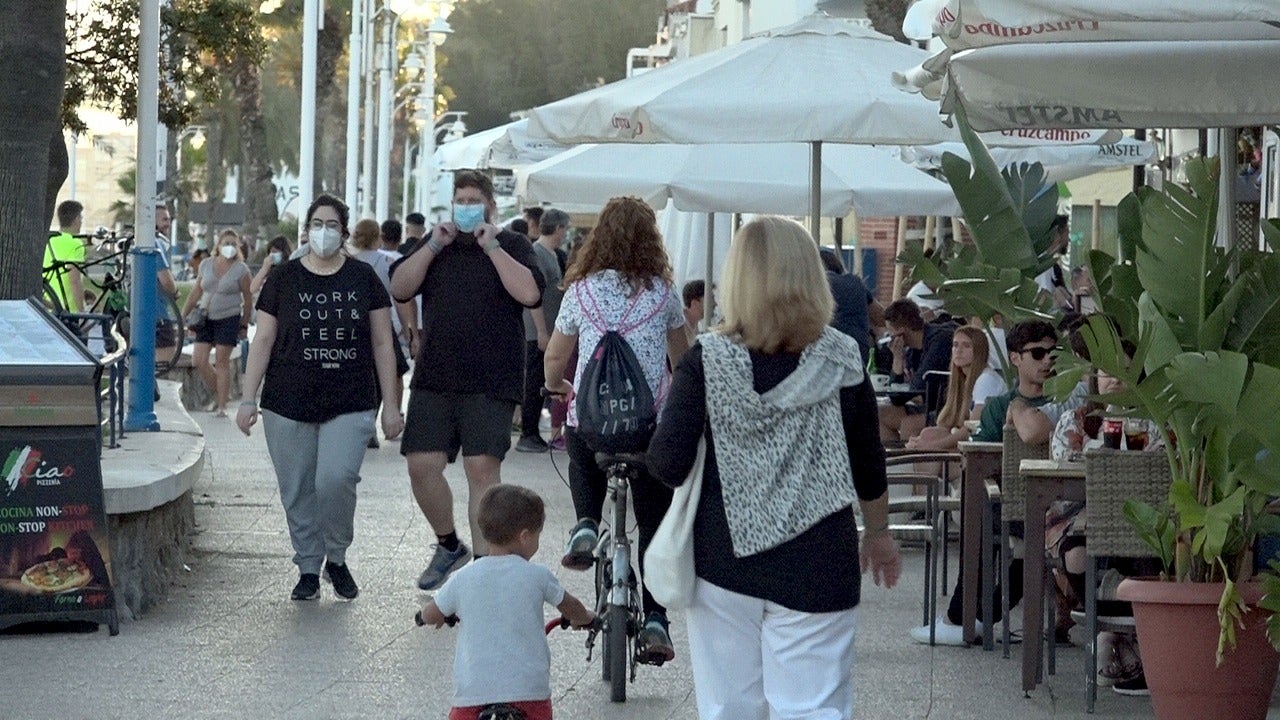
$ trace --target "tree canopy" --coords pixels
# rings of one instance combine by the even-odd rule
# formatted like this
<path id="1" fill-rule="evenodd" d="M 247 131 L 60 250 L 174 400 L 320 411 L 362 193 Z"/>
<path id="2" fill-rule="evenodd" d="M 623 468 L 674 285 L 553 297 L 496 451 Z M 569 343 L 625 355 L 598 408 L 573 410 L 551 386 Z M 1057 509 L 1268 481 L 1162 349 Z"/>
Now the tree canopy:
<path id="1" fill-rule="evenodd" d="M 199 116 L 201 106 L 215 101 L 222 95 L 218 66 L 240 56 L 260 60 L 267 47 L 258 29 L 256 5 L 249 0 L 176 0 L 161 7 L 160 121 L 168 127 L 183 127 Z M 63 125 L 79 133 L 86 129 L 76 110 L 85 102 L 113 110 L 124 120 L 136 118 L 137 98 L 139 0 L 95 0 L 81 12 L 67 12 L 66 84 L 62 102 Z"/>
<path id="2" fill-rule="evenodd" d="M 474 131 L 510 122 L 510 113 L 540 105 L 625 76 L 626 53 L 629 48 L 652 45 L 664 3 L 646 0 L 469 0 L 459 3 L 448 19 L 455 32 L 441 49 L 440 84 L 450 98 L 449 109 L 468 111 L 467 124 Z"/>

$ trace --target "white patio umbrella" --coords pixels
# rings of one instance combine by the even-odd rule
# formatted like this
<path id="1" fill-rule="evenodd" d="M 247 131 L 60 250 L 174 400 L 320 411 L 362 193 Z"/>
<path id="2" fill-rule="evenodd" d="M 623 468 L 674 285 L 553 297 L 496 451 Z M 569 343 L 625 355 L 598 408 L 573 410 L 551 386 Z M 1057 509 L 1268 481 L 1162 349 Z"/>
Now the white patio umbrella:
<path id="1" fill-rule="evenodd" d="M 569 202 L 602 205 L 615 195 L 637 195 L 660 209 L 668 196 L 681 211 L 762 213 L 802 215 L 810 211 L 809 147 L 801 143 L 769 144 L 744 144 L 639 146 L 611 144 L 584 145 L 517 172 L 517 195 L 525 202 Z M 959 207 L 948 185 L 899 161 L 894 149 L 865 146 L 837 145 L 828 147 L 822 156 L 821 217 L 842 217 L 854 211 L 863 216 L 910 215 L 960 215 Z"/>
<path id="2" fill-rule="evenodd" d="M 528 135 L 528 120 L 521 120 L 486 130 L 440 145 L 436 151 L 435 166 L 441 170 L 452 170 L 468 168 L 495 169 L 512 169 L 537 162 L 565 151 L 569 147 Z"/>
<path id="3" fill-rule="evenodd" d="M 1139 0 L 1123 3 L 1101 0 L 924 0 L 911 8 L 903 30 L 919 40 L 935 34 L 948 48 L 919 67 L 901 68 L 894 78 L 900 85 L 942 96 L 942 112 L 951 112 L 962 103 L 972 127 L 980 131 L 1014 128 L 1170 128 L 1237 127 L 1280 122 L 1280 75 L 1266 71 L 1280 63 L 1280 3 L 1269 0 Z"/>
<path id="4" fill-rule="evenodd" d="M 1280 64 L 1280 3 L 1273 0 L 1134 0 L 1124 3 L 1101 0 L 926 0 L 912 7 L 903 30 L 918 39 L 933 30 L 948 48 L 922 65 L 895 74 L 899 87 L 941 93 L 944 114 L 962 105 L 975 130 L 1059 128 L 1229 128 L 1280 123 L 1280 75 L 1270 70 Z M 1218 153 L 1223 160 L 1220 204 L 1233 206 L 1234 142 L 1223 132 Z M 1236 231 L 1229 212 L 1219 214 L 1219 237 L 1231 245 Z"/>
<path id="5" fill-rule="evenodd" d="M 815 225 L 820 217 L 821 143 L 886 144 L 915 144 L 958 140 L 959 135 L 939 122 L 934 104 L 893 89 L 889 72 L 921 62 L 928 53 L 846 22 L 816 15 L 716 51 L 670 63 L 655 70 L 536 108 L 530 113 L 530 133 L 564 143 L 680 143 L 684 144 L 806 142 L 812 147 L 810 215 Z"/>
<path id="6" fill-rule="evenodd" d="M 1034 146 L 1012 148 L 1006 147 L 991 147 L 992 156 L 998 167 L 1024 163 L 1039 163 L 1045 167 L 1047 182 L 1066 180 L 1121 166 L 1143 165 L 1156 160 L 1157 149 L 1154 143 L 1126 137 L 1114 143 L 1099 144 Z M 917 168 L 931 170 L 940 168 L 943 154 L 948 152 L 969 160 L 969 152 L 962 143 L 941 143 L 936 145 L 903 147 L 900 152 L 901 159 Z"/>

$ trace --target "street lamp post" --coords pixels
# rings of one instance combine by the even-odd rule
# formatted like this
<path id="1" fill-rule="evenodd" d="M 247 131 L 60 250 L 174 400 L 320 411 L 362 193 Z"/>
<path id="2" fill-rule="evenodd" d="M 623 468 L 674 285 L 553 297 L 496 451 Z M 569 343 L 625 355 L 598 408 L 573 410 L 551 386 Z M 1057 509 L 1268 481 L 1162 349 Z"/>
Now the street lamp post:
<path id="1" fill-rule="evenodd" d="M 363 75 L 365 15 L 366 0 L 352 0 L 352 16 L 349 55 L 347 130 L 345 154 L 345 202 L 353 210 L 357 207 L 359 183 L 360 93 Z"/>
<path id="2" fill-rule="evenodd" d="M 419 157 L 417 167 L 417 210 L 429 215 L 435 175 L 434 161 L 436 138 L 435 114 L 436 84 L 436 48 L 443 44 L 452 30 L 444 17 L 437 17 L 428 28 L 424 67 L 424 75 L 421 90 L 419 111 L 423 113 L 422 131 L 423 135 L 419 144 Z"/>
<path id="3" fill-rule="evenodd" d="M 318 0 L 304 0 L 303 33 L 303 65 L 300 109 L 301 115 L 299 153 L 299 189 L 300 213 L 304 213 L 311 203 L 314 181 L 316 122 L 316 66 L 317 60 L 320 4 Z M 299 213 L 299 223 L 305 222 L 305 217 Z"/>
<path id="4" fill-rule="evenodd" d="M 427 56 L 424 64 L 429 76 L 423 84 L 429 84 L 430 88 L 420 89 L 420 99 L 424 100 L 431 120 L 434 115 L 434 48 L 450 30 L 445 17 L 451 12 L 454 2 L 448 0 L 386 0 L 379 11 L 383 27 L 382 38 L 377 49 L 379 85 L 378 110 L 376 187 L 374 195 L 374 215 L 379 221 L 389 219 L 391 191 L 390 172 L 393 126 L 395 85 L 398 68 L 397 40 L 399 23 L 402 16 L 412 20 L 433 20 L 428 28 Z M 429 163 L 420 163 L 418 171 L 421 186 L 421 177 Z M 426 126 L 431 127 L 434 123 L 429 121 Z M 433 151 L 434 141 L 433 135 L 431 141 Z"/>
<path id="5" fill-rule="evenodd" d="M 396 61 L 396 34 L 400 17 L 388 7 L 383 7 L 383 35 L 378 50 L 379 88 L 377 147 L 377 162 L 374 218 L 380 222 L 389 219 L 390 187 L 390 170 L 392 143 L 392 125 L 394 81 Z"/>

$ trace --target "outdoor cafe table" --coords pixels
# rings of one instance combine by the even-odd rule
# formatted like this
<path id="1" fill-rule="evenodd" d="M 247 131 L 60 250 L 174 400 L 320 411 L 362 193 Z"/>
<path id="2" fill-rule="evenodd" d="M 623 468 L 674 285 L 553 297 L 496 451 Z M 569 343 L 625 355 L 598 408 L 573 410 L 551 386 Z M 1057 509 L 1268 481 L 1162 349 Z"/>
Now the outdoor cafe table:
<path id="1" fill-rule="evenodd" d="M 976 640 L 975 624 L 980 586 L 978 559 L 981 554 L 982 528 L 982 510 L 985 500 L 985 480 L 1000 472 L 1003 449 L 1002 442 L 964 441 L 957 444 L 962 458 L 961 519 L 962 550 L 960 559 L 962 578 L 962 633 L 967 643 Z"/>
<path id="2" fill-rule="evenodd" d="M 1020 472 L 1026 484 L 1023 623 L 1022 688 L 1026 694 L 1037 685 L 1044 644 L 1041 639 L 1045 600 L 1044 593 L 1046 514 L 1052 502 L 1062 500 L 1085 501 L 1085 467 L 1083 463 L 1051 460 L 1023 460 L 1020 465 Z"/>

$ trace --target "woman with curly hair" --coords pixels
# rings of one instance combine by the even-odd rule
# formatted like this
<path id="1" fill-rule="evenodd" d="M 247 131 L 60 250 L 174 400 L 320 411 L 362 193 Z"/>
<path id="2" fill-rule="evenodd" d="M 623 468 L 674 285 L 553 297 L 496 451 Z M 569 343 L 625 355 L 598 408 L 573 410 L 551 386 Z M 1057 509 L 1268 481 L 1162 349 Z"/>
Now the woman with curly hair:
<path id="1" fill-rule="evenodd" d="M 971 434 L 964 421 L 979 419 L 988 397 L 1006 392 L 1008 387 L 1002 376 L 988 365 L 989 344 L 981 328 L 966 326 L 957 329 L 953 337 L 950 370 L 945 401 L 934 426 L 927 427 L 906 442 L 907 449 L 942 451 L 955 449 L 959 442 L 967 440 Z"/>
<path id="2" fill-rule="evenodd" d="M 578 423 L 572 396 L 579 387 L 587 361 L 607 329 L 617 329 L 634 352 L 660 412 L 669 387 L 668 358 L 673 368 L 688 347 L 680 293 L 674 289 L 671 268 L 652 208 L 634 196 L 611 198 L 564 278 L 565 295 L 545 356 L 544 366 L 548 389 L 553 395 L 570 397 L 566 434 L 571 492 L 579 522 L 572 530 L 562 566 L 582 570 L 590 568 L 606 493 L 606 474 L 595 462 L 595 452 L 577 432 Z M 672 491 L 659 483 L 642 481 L 631 485 L 639 534 L 638 557 L 642 557 L 671 501 Z M 664 662 L 674 658 L 665 610 L 645 589 L 642 598 L 647 621 L 637 641 L 644 662 Z M 579 353 L 573 383 L 563 379 L 565 367 L 575 347 Z"/>

